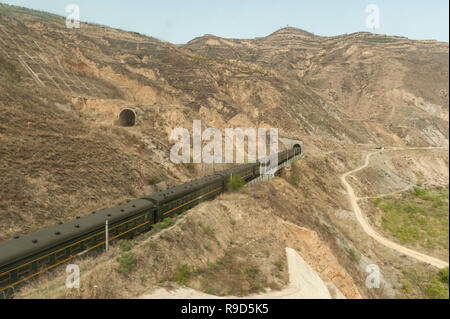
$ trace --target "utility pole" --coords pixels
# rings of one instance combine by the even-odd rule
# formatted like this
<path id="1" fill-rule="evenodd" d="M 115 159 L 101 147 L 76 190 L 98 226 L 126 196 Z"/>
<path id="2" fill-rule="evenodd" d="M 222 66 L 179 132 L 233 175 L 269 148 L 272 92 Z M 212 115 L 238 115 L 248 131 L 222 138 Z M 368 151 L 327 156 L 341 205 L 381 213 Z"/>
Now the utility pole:
<path id="1" fill-rule="evenodd" d="M 109 241 L 108 224 L 108 220 L 106 220 L 105 223 L 105 248 L 107 252 L 109 248 Z"/>

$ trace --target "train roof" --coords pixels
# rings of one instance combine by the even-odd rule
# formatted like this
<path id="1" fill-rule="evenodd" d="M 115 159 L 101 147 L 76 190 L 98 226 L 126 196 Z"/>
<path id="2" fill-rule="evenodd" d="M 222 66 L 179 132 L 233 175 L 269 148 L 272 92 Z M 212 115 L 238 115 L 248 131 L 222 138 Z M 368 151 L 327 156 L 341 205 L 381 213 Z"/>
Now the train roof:
<path id="1" fill-rule="evenodd" d="M 47 249 L 76 238 L 104 226 L 107 218 L 110 224 L 122 219 L 153 207 L 153 203 L 144 199 L 139 199 L 126 202 L 115 207 L 93 212 L 89 215 L 83 217 L 79 217 L 66 223 L 59 223 L 55 225 L 33 233 L 21 236 L 17 236 L 13 239 L 5 242 L 0 243 L 0 267 L 7 264 L 17 261 L 34 253 L 38 253 Z"/>
<path id="2" fill-rule="evenodd" d="M 224 170 L 217 173 L 218 174 L 222 176 L 228 176 L 232 174 L 237 174 L 241 173 L 241 172 L 249 169 L 250 168 L 257 166 L 259 166 L 259 163 L 255 162 L 256 163 L 249 163 L 241 165 Z"/>
<path id="3" fill-rule="evenodd" d="M 166 190 L 151 194 L 151 195 L 144 197 L 146 199 L 152 200 L 156 203 L 163 203 L 168 202 L 174 199 L 194 191 L 202 188 L 210 184 L 216 183 L 222 180 L 222 177 L 216 174 L 215 175 L 211 175 L 192 181 L 170 188 Z"/>

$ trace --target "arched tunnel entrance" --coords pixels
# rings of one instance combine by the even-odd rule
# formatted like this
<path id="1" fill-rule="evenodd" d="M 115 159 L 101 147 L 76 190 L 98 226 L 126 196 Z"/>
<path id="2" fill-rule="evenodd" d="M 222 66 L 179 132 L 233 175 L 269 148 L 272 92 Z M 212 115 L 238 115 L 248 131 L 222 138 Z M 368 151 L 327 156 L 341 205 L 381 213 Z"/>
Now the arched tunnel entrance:
<path id="1" fill-rule="evenodd" d="M 136 121 L 136 114 L 134 110 L 127 108 L 122 110 L 121 110 L 119 114 L 119 125 L 125 127 L 130 127 L 135 125 Z"/>
<path id="2" fill-rule="evenodd" d="M 297 144 L 294 145 L 293 148 L 299 148 L 301 153 L 302 148 L 301 150 L 301 145 L 297 143 Z"/>

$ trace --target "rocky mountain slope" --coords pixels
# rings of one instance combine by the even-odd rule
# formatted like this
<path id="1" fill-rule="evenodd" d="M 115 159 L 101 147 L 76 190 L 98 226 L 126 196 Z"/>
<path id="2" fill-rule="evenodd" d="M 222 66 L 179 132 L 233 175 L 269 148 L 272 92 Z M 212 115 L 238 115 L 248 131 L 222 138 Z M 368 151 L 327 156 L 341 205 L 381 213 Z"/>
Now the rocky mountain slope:
<path id="1" fill-rule="evenodd" d="M 307 110 L 302 110 L 302 115 L 306 117 L 301 124 L 311 134 L 317 133 L 336 121 L 346 129 L 340 127 L 339 133 L 327 132 L 329 137 L 352 141 L 382 143 L 392 145 L 448 145 L 448 43 L 441 43 L 434 41 L 415 41 L 402 37 L 390 37 L 370 34 L 364 32 L 333 37 L 320 37 L 295 28 L 284 28 L 264 38 L 247 40 L 223 39 L 209 35 L 192 40 L 186 47 L 205 56 L 250 63 L 273 72 L 278 78 L 282 77 L 291 92 L 303 84 L 316 94 L 313 98 L 317 103 L 308 102 Z M 318 112 L 322 123 L 318 124 L 305 116 L 312 111 Z M 349 128 L 357 130 L 361 135 L 354 139 Z M 300 96 L 293 105 L 300 104 L 304 101 Z M 326 111 L 326 117 L 319 113 Z"/>

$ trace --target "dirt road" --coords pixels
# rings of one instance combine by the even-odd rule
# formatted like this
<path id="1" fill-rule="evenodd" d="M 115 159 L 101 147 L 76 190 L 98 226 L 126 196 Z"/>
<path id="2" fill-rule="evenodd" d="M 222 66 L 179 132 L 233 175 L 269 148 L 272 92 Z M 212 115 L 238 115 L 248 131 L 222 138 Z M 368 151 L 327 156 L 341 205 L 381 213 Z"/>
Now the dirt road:
<path id="1" fill-rule="evenodd" d="M 353 170 L 346 173 L 341 176 L 341 181 L 345 188 L 349 196 L 350 202 L 357 219 L 360 224 L 365 232 L 371 237 L 377 241 L 385 246 L 395 250 L 400 253 L 409 256 L 418 260 L 432 265 L 439 268 L 443 268 L 449 265 L 448 263 L 430 256 L 421 253 L 410 249 L 393 242 L 381 236 L 377 233 L 374 230 L 369 224 L 360 208 L 358 204 L 358 199 L 355 195 L 354 191 L 350 184 L 347 182 L 346 177 L 357 172 L 366 168 L 369 164 L 371 157 L 380 152 L 379 151 L 370 153 L 366 156 L 364 165 L 358 168 Z M 405 149 L 399 148 L 391 150 L 403 150 Z M 416 149 L 426 149 L 424 148 L 413 148 Z"/>

